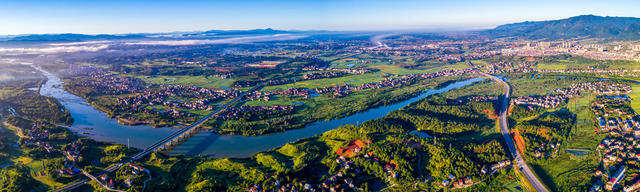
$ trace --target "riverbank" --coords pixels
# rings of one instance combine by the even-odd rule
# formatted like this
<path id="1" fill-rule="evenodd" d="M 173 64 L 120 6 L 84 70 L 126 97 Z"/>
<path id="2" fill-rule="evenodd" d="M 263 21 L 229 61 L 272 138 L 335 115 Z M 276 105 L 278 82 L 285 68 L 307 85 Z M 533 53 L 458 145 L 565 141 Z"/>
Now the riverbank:
<path id="1" fill-rule="evenodd" d="M 400 108 L 429 95 L 443 92 L 470 84 L 482 80 L 482 78 L 475 78 L 451 84 L 444 88 L 436 90 L 430 89 L 420 95 L 389 105 L 371 109 L 342 118 L 326 121 L 311 123 L 303 128 L 259 136 L 221 135 L 217 133 L 205 131 L 198 134 L 183 144 L 173 150 L 195 155 L 199 154 L 210 155 L 217 158 L 232 157 L 248 157 L 257 152 L 268 150 L 285 144 L 289 142 L 319 134 L 346 124 L 355 124 L 384 116 L 389 112 Z M 70 112 L 75 121 L 71 127 L 72 131 L 99 141 L 104 141 L 125 144 L 138 148 L 145 148 L 174 131 L 178 128 L 154 128 L 146 125 L 128 126 L 118 124 L 117 120 L 111 119 L 103 112 L 88 104 L 85 99 L 72 94 L 61 88 L 63 83 L 60 79 L 41 70 L 49 79 L 43 86 L 40 93 L 47 96 L 51 96 L 59 100 Z M 421 87 L 413 87 L 416 89 Z"/>

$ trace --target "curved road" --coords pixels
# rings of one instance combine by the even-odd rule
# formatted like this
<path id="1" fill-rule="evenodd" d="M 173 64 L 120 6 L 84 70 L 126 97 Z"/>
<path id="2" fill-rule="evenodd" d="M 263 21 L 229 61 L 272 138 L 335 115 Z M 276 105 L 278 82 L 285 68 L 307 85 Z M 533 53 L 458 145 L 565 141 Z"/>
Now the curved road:
<path id="1" fill-rule="evenodd" d="M 505 90 L 504 96 L 501 103 L 500 110 L 500 126 L 502 134 L 508 146 L 509 150 L 514 158 L 517 162 L 518 168 L 532 185 L 536 191 L 542 192 L 546 192 L 548 191 L 541 181 L 536 177 L 534 172 L 530 168 L 526 162 L 518 152 L 510 135 L 508 126 L 507 117 L 508 99 L 510 95 L 510 86 L 505 82 L 501 79 L 490 75 L 483 72 L 479 72 L 482 74 L 500 83 L 504 86 Z"/>

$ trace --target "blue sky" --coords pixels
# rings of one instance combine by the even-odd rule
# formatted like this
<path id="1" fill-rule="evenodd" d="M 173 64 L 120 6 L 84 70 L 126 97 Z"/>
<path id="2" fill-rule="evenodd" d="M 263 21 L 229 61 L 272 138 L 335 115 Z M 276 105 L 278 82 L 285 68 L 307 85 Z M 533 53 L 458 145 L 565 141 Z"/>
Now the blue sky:
<path id="1" fill-rule="evenodd" d="M 506 0 L 389 0 L 385 1 L 371 0 L 279 0 L 229 0 L 192 1 L 156 0 L 52 0 L 48 1 L 26 0 L 0 0 L 0 34 L 59 33 L 83 33 L 90 34 L 186 31 L 220 29 L 244 29 L 267 28 L 294 30 L 418 30 L 486 28 L 501 24 L 524 21 L 557 19 L 584 14 L 592 14 L 606 16 L 623 16 L 640 17 L 640 2 L 629 0 L 540 0 L 536 1 Z"/>

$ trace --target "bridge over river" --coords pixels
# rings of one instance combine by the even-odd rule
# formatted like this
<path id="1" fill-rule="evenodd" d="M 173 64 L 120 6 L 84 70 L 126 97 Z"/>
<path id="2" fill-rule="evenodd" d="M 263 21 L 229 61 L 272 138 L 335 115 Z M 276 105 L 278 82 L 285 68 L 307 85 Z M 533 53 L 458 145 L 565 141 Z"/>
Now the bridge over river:
<path id="1" fill-rule="evenodd" d="M 216 109 L 207 115 L 194 122 L 188 126 L 181 129 L 173 133 L 153 144 L 136 154 L 130 157 L 125 159 L 121 162 L 106 168 L 101 174 L 105 173 L 109 173 L 114 171 L 126 164 L 140 159 L 153 152 L 170 150 L 168 149 L 173 146 L 186 139 L 192 134 L 194 134 L 198 131 L 198 127 L 210 119 L 216 116 L 243 98 L 246 94 L 262 88 L 264 84 L 260 84 L 240 94 L 232 100 L 221 106 Z M 58 189 L 52 191 L 68 191 L 74 189 L 83 185 L 91 180 L 87 178 L 84 178 Z M 89 174 L 85 172 L 85 175 L 89 175 Z"/>

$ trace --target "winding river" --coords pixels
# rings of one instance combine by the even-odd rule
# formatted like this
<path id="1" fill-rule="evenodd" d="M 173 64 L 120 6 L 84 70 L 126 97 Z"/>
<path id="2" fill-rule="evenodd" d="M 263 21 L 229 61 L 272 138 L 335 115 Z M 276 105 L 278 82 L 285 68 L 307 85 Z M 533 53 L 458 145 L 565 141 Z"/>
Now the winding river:
<path id="1" fill-rule="evenodd" d="M 303 128 L 259 136 L 222 135 L 207 131 L 203 131 L 195 135 L 185 142 L 172 150 L 171 154 L 184 154 L 188 156 L 203 154 L 218 158 L 233 157 L 241 158 L 249 156 L 257 152 L 264 151 L 281 146 L 289 142 L 319 134 L 346 124 L 355 124 L 369 120 L 383 117 L 390 112 L 401 108 L 430 95 L 444 92 L 461 87 L 483 80 L 483 78 L 475 78 L 453 83 L 439 89 L 430 89 L 415 97 L 394 104 L 374 108 L 342 118 L 309 124 Z M 69 110 L 74 120 L 74 124 L 69 127 L 72 131 L 99 141 L 104 141 L 122 144 L 129 144 L 133 147 L 142 148 L 152 144 L 179 129 L 175 128 L 154 128 L 146 125 L 136 126 L 130 126 L 118 124 L 117 120 L 108 118 L 105 113 L 88 104 L 85 99 L 67 92 L 62 88 L 63 82 L 56 76 L 36 66 L 32 65 L 49 79 L 40 89 L 40 94 L 56 98 L 65 108 Z"/>

